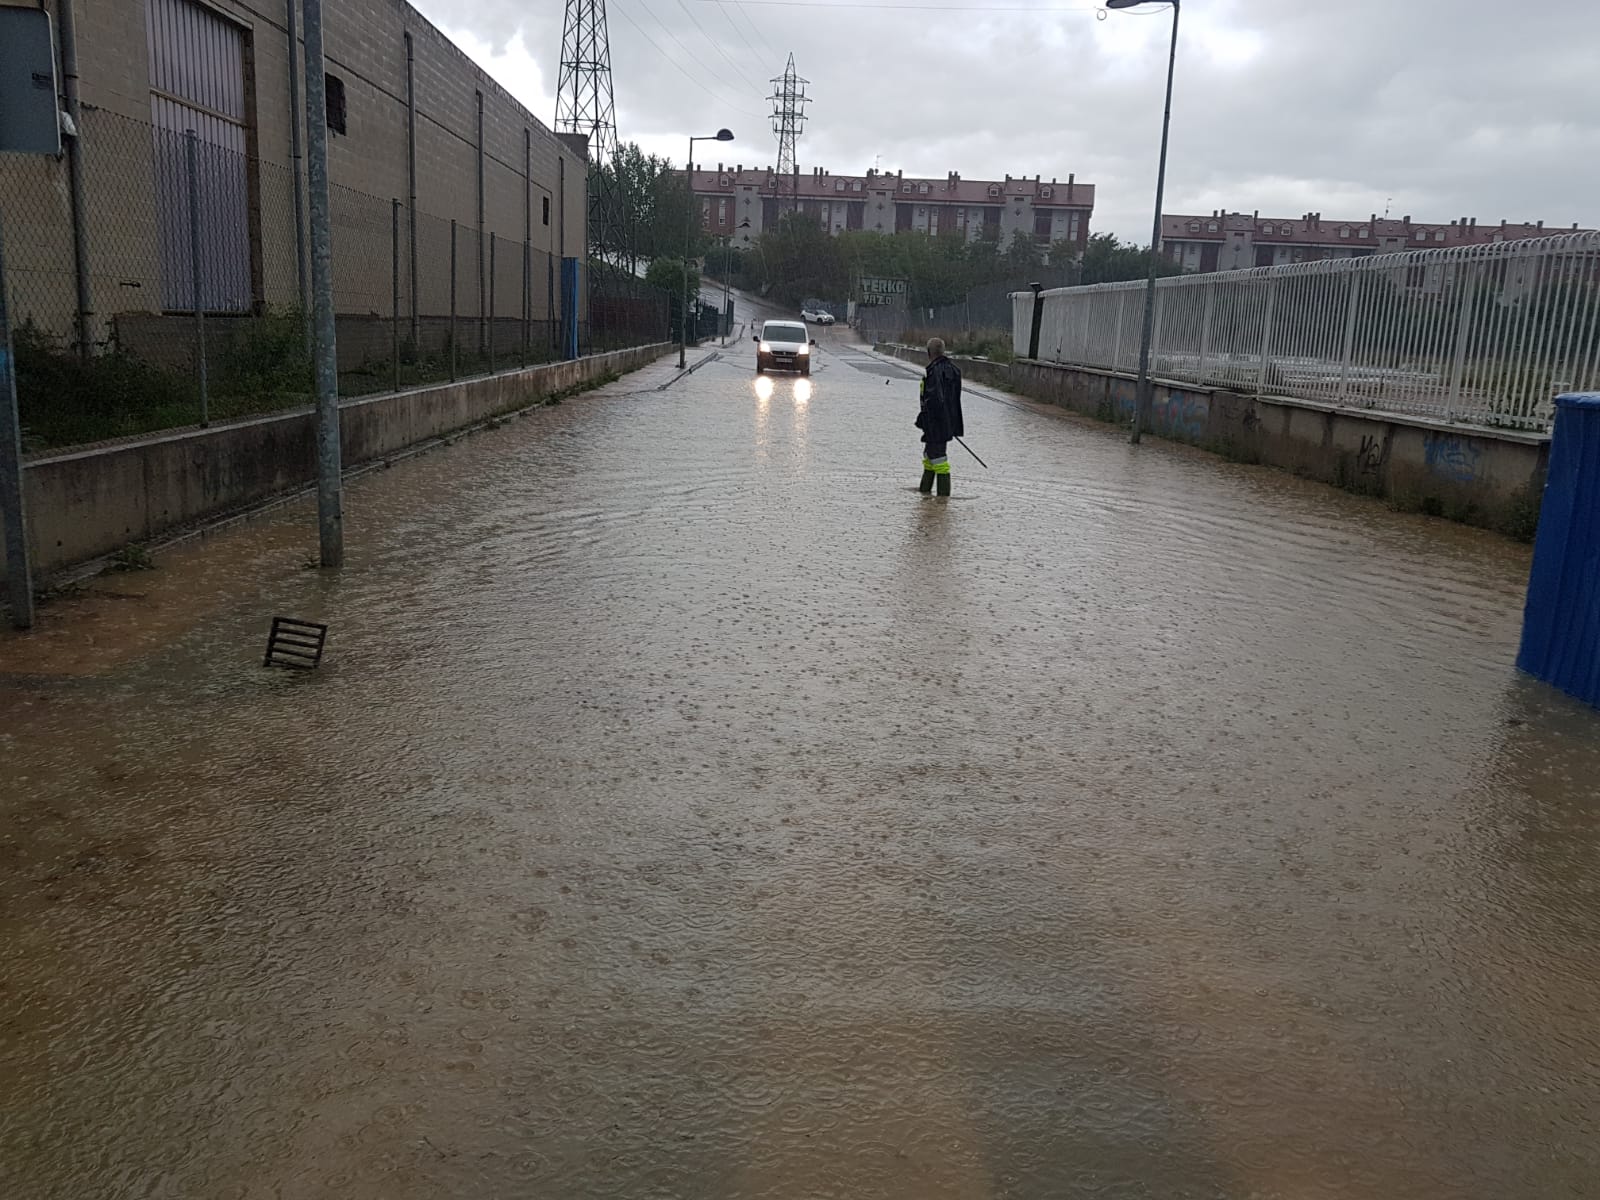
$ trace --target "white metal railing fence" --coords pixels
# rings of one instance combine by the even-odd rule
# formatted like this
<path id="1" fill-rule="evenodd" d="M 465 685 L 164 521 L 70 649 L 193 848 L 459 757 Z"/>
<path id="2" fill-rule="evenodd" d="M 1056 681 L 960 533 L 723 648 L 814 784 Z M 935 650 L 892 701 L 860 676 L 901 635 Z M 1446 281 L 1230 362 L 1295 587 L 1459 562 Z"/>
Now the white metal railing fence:
<path id="1" fill-rule="evenodd" d="M 1248 394 L 1300 397 L 1341 406 L 1426 415 L 1456 422 L 1534 430 L 1547 429 L 1556 393 L 1600 389 L 1600 233 L 1584 232 L 1511 242 L 1172 277 L 1158 281 L 1151 370 L 1158 377 L 1230 388 Z M 1043 360 L 1121 371 L 1137 371 L 1145 285 L 1142 281 L 1044 291 L 1038 357 Z M 1020 358 L 1029 352 L 1034 296 L 1017 292 L 1013 297 L 1015 351 Z"/>

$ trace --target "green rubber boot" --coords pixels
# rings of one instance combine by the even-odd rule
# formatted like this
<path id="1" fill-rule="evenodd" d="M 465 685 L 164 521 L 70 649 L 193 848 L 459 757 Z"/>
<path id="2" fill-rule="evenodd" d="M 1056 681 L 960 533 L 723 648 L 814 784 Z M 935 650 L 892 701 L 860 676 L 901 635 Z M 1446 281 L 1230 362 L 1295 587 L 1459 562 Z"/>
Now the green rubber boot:
<path id="1" fill-rule="evenodd" d="M 942 473 L 937 475 L 937 495 L 943 497 L 949 497 L 951 494 L 951 475 L 948 473 Z"/>
<path id="2" fill-rule="evenodd" d="M 935 474 L 930 470 L 924 470 L 918 489 L 922 494 L 931 494 L 934 488 Z"/>

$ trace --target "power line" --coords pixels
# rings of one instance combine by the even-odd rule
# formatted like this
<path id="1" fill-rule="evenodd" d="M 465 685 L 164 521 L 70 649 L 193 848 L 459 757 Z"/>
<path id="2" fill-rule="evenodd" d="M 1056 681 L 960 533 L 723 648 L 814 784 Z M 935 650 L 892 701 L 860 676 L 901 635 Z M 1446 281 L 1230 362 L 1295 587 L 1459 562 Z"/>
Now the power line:
<path id="1" fill-rule="evenodd" d="M 726 104 L 727 100 L 713 91 L 704 83 L 685 69 L 676 58 L 663 49 L 621 5 L 616 5 L 615 9 L 655 50 L 659 56 L 692 83 L 720 104 Z M 743 109 L 735 108 L 731 110 L 757 119 L 765 119 L 766 115 Z"/>
<path id="2" fill-rule="evenodd" d="M 732 13 L 718 0 L 718 6 L 729 26 L 744 43 L 754 57 L 759 59 L 761 54 L 733 18 Z"/>
<path id="3" fill-rule="evenodd" d="M 710 34 L 684 3 L 684 0 L 677 0 L 678 6 L 692 22 L 702 35 L 744 81 L 759 93 L 761 89 L 760 85 L 750 78 Z"/>

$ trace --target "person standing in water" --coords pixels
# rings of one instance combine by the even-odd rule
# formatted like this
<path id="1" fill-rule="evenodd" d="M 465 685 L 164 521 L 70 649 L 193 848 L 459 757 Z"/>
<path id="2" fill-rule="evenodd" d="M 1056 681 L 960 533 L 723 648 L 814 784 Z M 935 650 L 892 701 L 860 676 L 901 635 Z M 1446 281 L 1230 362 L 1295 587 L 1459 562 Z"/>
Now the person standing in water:
<path id="1" fill-rule="evenodd" d="M 962 378 L 959 370 L 946 355 L 944 340 L 934 337 L 927 344 L 928 365 L 920 390 L 920 410 L 915 425 L 922 430 L 923 454 L 923 472 L 918 491 L 930 495 L 937 485 L 937 495 L 947 497 L 951 494 L 950 466 L 947 455 L 948 442 L 965 434 L 960 402 Z"/>

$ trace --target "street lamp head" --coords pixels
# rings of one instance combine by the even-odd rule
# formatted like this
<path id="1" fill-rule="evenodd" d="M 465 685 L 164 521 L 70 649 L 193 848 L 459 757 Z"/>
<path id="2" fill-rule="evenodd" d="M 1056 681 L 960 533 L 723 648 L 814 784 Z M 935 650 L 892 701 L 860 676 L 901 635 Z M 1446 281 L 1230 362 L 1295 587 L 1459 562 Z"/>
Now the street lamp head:
<path id="1" fill-rule="evenodd" d="M 1154 0 L 1105 0 L 1107 9 L 1120 10 L 1130 9 Z M 1180 0 L 1161 0 L 1161 2 L 1171 3 L 1176 7 Z"/>
<path id="2" fill-rule="evenodd" d="M 721 128 L 715 136 L 715 140 L 722 142 L 726 142 L 734 140 L 734 135 L 728 128 Z"/>

